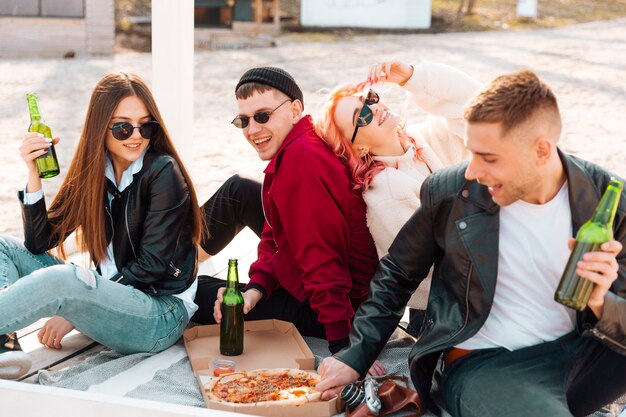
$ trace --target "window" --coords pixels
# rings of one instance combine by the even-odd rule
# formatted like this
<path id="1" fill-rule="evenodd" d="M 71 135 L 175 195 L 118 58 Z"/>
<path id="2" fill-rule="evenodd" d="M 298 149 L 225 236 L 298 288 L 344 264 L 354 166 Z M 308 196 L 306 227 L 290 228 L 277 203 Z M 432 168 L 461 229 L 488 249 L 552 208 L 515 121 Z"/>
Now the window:
<path id="1" fill-rule="evenodd" d="M 0 16 L 44 17 L 84 17 L 84 0 L 0 0 Z"/>

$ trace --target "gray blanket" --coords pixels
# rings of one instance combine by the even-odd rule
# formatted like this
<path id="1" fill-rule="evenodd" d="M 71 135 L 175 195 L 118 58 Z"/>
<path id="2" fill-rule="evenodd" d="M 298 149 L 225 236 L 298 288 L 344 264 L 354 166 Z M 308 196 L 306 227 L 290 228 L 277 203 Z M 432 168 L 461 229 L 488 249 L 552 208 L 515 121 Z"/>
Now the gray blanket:
<path id="1" fill-rule="evenodd" d="M 182 341 L 167 350 L 158 354 L 142 354 L 124 355 L 108 350 L 97 353 L 79 364 L 59 371 L 40 371 L 38 380 L 40 384 L 72 389 L 97 392 L 143 399 L 161 401 L 190 406 L 204 407 L 205 406 L 189 361 L 184 352 Z M 379 358 L 390 374 L 408 376 L 408 354 L 413 342 L 413 338 L 397 333 L 387 345 Z M 330 355 L 326 340 L 304 337 L 316 357 L 316 368 L 323 358 Z M 397 417 L 407 413 L 395 413 Z"/>
<path id="2" fill-rule="evenodd" d="M 80 364 L 58 371 L 40 371 L 39 376 L 39 384 L 72 389 L 97 392 L 143 399 L 161 401 L 190 406 L 205 407 L 204 403 L 190 364 L 181 341 L 169 349 L 158 354 L 144 354 L 122 355 L 112 351 L 103 351 L 88 358 Z M 412 338 L 398 330 L 388 343 L 379 358 L 390 375 L 409 375 L 407 358 L 413 342 Z M 323 358 L 330 355 L 325 340 L 313 338 L 304 338 L 315 355 L 317 367 Z M 595 417 L 604 416 L 616 417 L 623 407 L 615 404 L 593 415 Z M 404 416 L 408 413 L 398 412 L 393 416 Z M 427 417 L 432 417 L 434 414 L 426 414 Z M 337 417 L 345 416 L 338 413 Z"/>

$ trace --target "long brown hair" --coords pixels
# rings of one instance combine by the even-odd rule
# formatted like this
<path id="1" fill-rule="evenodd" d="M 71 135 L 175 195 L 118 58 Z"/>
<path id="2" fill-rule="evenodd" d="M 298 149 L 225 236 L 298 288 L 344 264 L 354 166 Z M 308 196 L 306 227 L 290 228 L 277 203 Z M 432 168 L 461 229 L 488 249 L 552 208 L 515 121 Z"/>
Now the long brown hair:
<path id="1" fill-rule="evenodd" d="M 62 259 L 66 257 L 63 241 L 75 230 L 79 251 L 89 252 L 96 263 L 103 261 L 107 255 L 107 243 L 105 225 L 105 164 L 106 160 L 105 143 L 109 123 L 118 104 L 126 97 L 135 96 L 142 100 L 152 118 L 160 124 L 159 132 L 150 140 L 151 148 L 162 153 L 169 155 L 176 160 L 187 184 L 191 200 L 191 214 L 193 218 L 193 240 L 196 245 L 200 242 L 203 228 L 203 219 L 190 177 L 172 142 L 150 89 L 137 74 L 120 72 L 108 74 L 97 83 L 91 96 L 85 121 L 78 145 L 63 182 L 48 211 L 48 215 L 53 234 L 59 240 L 58 252 Z"/>

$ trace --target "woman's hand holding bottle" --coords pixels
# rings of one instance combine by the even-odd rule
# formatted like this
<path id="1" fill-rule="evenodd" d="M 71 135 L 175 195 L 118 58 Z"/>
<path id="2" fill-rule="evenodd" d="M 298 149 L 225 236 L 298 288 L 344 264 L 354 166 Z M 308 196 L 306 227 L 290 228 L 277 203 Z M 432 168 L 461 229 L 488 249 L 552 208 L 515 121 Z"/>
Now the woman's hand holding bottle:
<path id="1" fill-rule="evenodd" d="M 59 137 L 52 139 L 45 138 L 42 134 L 34 132 L 29 132 L 24 135 L 19 149 L 21 158 L 23 159 L 27 166 L 29 175 L 28 179 L 27 190 L 29 192 L 35 192 L 41 189 L 41 180 L 39 176 L 35 162 L 34 162 L 36 158 L 46 153 L 52 144 L 56 145 L 59 141 Z"/>

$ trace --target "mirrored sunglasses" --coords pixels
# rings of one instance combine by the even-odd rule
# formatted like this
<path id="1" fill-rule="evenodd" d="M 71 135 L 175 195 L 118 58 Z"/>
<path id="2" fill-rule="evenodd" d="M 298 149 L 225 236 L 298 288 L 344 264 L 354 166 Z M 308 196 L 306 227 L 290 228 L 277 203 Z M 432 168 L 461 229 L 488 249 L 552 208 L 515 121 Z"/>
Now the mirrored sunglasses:
<path id="1" fill-rule="evenodd" d="M 379 102 L 379 96 L 373 89 L 369 89 L 362 108 L 357 119 L 355 129 L 351 139 L 351 143 L 354 143 L 355 138 L 359 127 L 366 126 L 370 124 L 373 119 L 373 112 L 369 106 L 375 104 Z"/>
<path id="2" fill-rule="evenodd" d="M 234 118 L 231 123 L 238 128 L 243 129 L 249 126 L 250 118 L 253 118 L 257 123 L 264 124 L 268 122 L 272 114 L 280 107 L 284 104 L 293 100 L 287 99 L 277 106 L 277 107 L 270 111 L 264 111 L 256 112 L 253 116 L 249 116 L 239 115 Z"/>
<path id="3" fill-rule="evenodd" d="M 114 138 L 118 140 L 125 140 L 129 138 L 133 135 L 134 129 L 138 129 L 141 136 L 146 139 L 150 139 L 154 137 L 158 131 L 160 127 L 159 123 L 156 121 L 150 121 L 138 126 L 134 126 L 128 122 L 122 122 L 114 123 L 110 129 Z"/>

